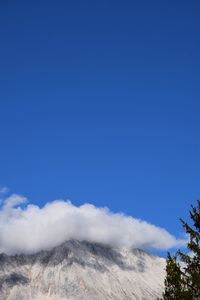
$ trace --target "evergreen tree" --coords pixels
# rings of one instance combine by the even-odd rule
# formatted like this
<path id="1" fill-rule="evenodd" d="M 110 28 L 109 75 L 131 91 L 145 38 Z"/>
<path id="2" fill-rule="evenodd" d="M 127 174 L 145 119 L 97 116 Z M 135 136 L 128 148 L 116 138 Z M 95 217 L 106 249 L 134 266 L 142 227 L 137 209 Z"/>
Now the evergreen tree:
<path id="1" fill-rule="evenodd" d="M 165 293 L 163 295 L 163 299 L 168 300 L 173 300 L 177 299 L 178 300 L 182 300 L 183 298 L 183 288 L 181 278 L 182 274 L 181 273 L 181 269 L 179 264 L 177 261 L 177 257 L 175 254 L 173 257 L 168 253 L 166 269 L 165 289 Z"/>
<path id="2" fill-rule="evenodd" d="M 166 269 L 165 290 L 163 294 L 163 300 L 193 300 L 200 299 L 200 201 L 197 201 L 197 206 L 192 208 L 190 212 L 190 217 L 192 222 L 192 226 L 189 225 L 181 219 L 182 225 L 186 233 L 189 237 L 189 240 L 187 244 L 187 248 L 189 251 L 189 253 L 183 253 L 181 250 L 177 251 L 176 255 L 172 257 L 169 253 L 168 255 Z"/>

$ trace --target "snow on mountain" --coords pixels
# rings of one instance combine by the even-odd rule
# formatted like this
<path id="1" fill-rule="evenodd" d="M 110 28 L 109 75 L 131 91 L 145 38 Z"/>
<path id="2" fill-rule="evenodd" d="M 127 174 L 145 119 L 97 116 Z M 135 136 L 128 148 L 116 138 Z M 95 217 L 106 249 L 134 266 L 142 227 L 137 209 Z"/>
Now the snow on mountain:
<path id="1" fill-rule="evenodd" d="M 100 244 L 74 240 L 70 240 L 60 246 L 48 251 L 42 251 L 38 253 L 30 255 L 17 255 L 9 256 L 5 254 L 0 254 L 0 300 L 130 300 L 150 300 L 156 299 L 161 295 L 164 286 L 165 266 L 165 259 L 150 255 L 143 251 L 138 249 L 129 250 L 125 248 L 119 249 Z"/>

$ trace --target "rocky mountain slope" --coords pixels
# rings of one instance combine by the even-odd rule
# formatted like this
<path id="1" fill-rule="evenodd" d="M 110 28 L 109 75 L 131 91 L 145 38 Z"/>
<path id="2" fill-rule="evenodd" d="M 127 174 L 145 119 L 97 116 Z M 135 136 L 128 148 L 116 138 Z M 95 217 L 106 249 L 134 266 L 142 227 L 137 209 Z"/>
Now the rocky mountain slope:
<path id="1" fill-rule="evenodd" d="M 71 240 L 49 251 L 42 251 L 36 254 L 30 255 L 19 255 L 9 256 L 5 254 L 0 254 L 0 300 L 127 300 L 131 299 L 148 300 L 155 299 L 162 294 L 165 271 L 165 260 L 148 254 L 141 250 L 116 249 L 100 244 Z"/>

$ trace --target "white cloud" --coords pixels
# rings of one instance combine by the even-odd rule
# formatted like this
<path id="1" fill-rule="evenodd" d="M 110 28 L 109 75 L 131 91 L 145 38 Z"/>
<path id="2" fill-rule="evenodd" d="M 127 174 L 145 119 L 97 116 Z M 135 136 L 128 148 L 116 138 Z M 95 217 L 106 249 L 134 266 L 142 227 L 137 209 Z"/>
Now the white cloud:
<path id="1" fill-rule="evenodd" d="M 4 186 L 0 186 L 0 195 L 3 194 L 4 194 L 8 193 L 9 189 L 8 188 Z"/>
<path id="2" fill-rule="evenodd" d="M 25 203 L 27 198 L 14 194 L 4 200 L 4 204 L 0 212 L 0 252 L 4 252 L 9 254 L 22 253 L 34 253 L 40 250 L 46 250 L 58 245 L 70 239 L 87 240 L 87 241 L 104 243 L 118 247 L 124 246 L 129 247 L 163 249 L 171 248 L 183 244 L 183 240 L 178 240 L 164 229 L 135 218 L 118 213 L 113 213 L 107 208 L 98 208 L 93 205 L 87 203 L 78 207 L 74 206 L 70 201 L 58 200 L 47 204 L 41 208 L 35 205 L 26 205 L 22 208 L 20 204 Z"/>

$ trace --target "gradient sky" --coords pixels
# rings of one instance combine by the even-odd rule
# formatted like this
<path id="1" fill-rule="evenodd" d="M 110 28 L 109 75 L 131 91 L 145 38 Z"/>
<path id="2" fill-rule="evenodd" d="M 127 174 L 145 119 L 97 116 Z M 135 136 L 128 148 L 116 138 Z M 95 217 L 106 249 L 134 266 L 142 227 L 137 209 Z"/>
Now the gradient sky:
<path id="1" fill-rule="evenodd" d="M 89 202 L 99 206 L 107 206 L 115 212 L 120 211 L 163 227 L 178 236 L 182 231 L 178 217 L 186 218 L 190 204 L 200 197 L 200 138 L 200 34 L 199 1 L 61 1 L 44 0 L 26 1 L 1 0 L 0 6 L 0 186 L 6 186 L 13 192 L 27 196 L 31 202 L 41 206 L 46 202 L 58 198 L 69 199 L 76 205 Z"/>

